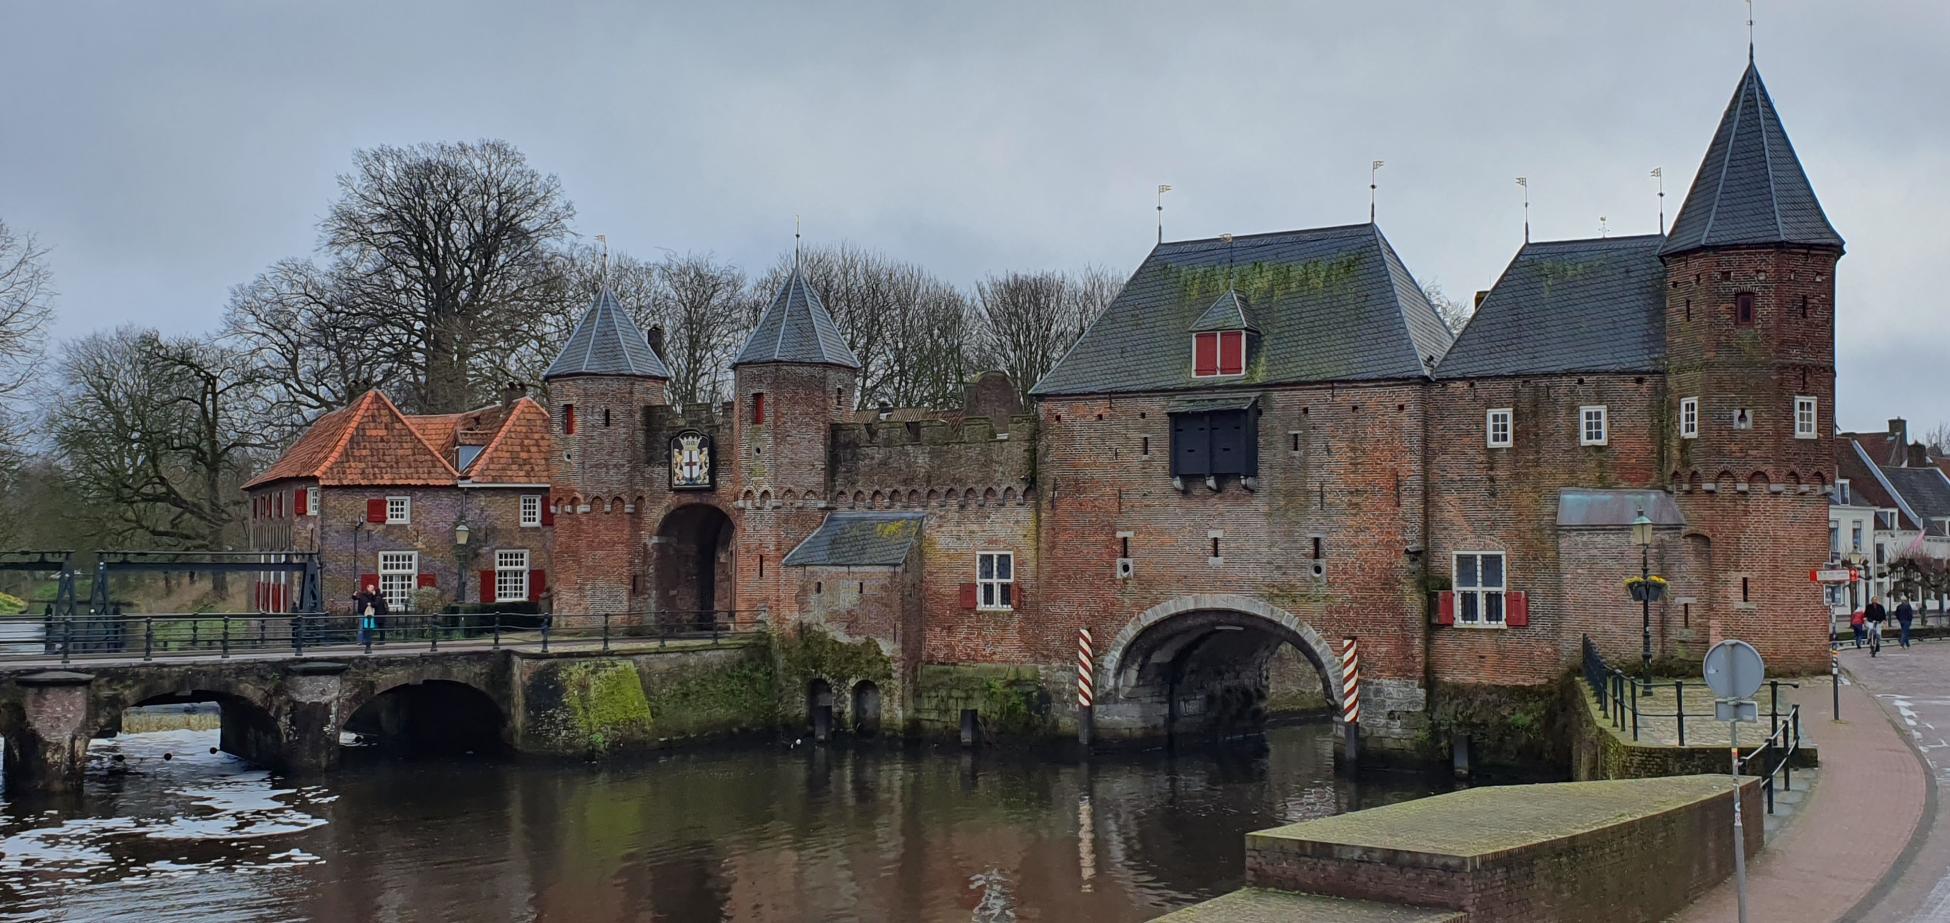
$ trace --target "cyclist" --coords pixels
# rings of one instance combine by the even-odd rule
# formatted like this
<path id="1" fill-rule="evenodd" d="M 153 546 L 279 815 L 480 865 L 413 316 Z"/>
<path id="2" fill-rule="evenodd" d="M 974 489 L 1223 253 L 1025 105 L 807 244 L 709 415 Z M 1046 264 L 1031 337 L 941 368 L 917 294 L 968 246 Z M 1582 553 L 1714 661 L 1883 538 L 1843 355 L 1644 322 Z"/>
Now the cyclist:
<path id="1" fill-rule="evenodd" d="M 1875 657 L 1879 652 L 1882 640 L 1882 627 L 1888 616 L 1880 596 L 1872 597 L 1865 610 L 1865 616 L 1870 644 L 1871 656 Z"/>

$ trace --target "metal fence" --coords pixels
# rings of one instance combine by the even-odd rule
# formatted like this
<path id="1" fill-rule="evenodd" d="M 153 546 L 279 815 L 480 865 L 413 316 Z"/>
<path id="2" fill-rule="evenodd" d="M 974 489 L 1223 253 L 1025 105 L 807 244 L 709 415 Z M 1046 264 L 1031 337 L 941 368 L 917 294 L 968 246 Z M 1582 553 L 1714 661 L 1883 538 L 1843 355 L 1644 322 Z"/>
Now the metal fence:
<path id="1" fill-rule="evenodd" d="M 0 662 L 59 658 L 63 664 L 82 659 L 224 658 L 245 653 L 288 653 L 299 656 L 318 649 L 361 652 L 419 650 L 437 652 L 443 647 L 549 649 L 567 645 L 609 650 L 613 644 L 655 642 L 661 647 L 673 641 L 718 640 L 766 629 L 765 610 L 691 610 L 589 615 L 545 615 L 516 613 L 412 614 L 365 617 L 329 614 L 142 614 L 0 619 L 0 637 L 10 642 L 0 647 Z"/>
<path id="2" fill-rule="evenodd" d="M 1615 729 L 1629 732 L 1633 741 L 1640 741 L 1641 719 L 1675 719 L 1678 746 L 1686 747 L 1688 721 L 1720 722 L 1710 710 L 1688 714 L 1685 707 L 1688 684 L 1681 679 L 1650 684 L 1609 666 L 1588 635 L 1583 637 L 1583 675 L 1602 712 Z M 1774 813 L 1775 780 L 1779 778 L 1783 787 L 1791 791 L 1792 758 L 1801 750 L 1800 705 L 1790 703 L 1786 711 L 1781 711 L 1780 688 L 1800 688 L 1798 683 L 1771 680 L 1767 682 L 1769 734 L 1759 747 L 1750 748 L 1738 761 L 1743 773 L 1762 776 L 1768 813 Z M 1672 711 L 1646 711 L 1641 702 L 1659 700 L 1652 690 L 1662 691 L 1671 690 Z M 1696 682 L 1690 685 L 1696 691 L 1705 684 Z"/>

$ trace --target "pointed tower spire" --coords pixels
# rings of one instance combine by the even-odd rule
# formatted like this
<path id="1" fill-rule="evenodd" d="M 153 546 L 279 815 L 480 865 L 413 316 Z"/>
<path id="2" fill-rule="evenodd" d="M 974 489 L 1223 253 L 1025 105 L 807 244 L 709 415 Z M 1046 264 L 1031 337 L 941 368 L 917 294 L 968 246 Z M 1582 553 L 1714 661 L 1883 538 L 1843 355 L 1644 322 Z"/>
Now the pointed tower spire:
<path id="1" fill-rule="evenodd" d="M 756 363 L 787 363 L 829 365 L 858 370 L 861 365 L 817 294 L 806 281 L 796 261 L 786 281 L 733 362 L 733 367 Z"/>
<path id="2" fill-rule="evenodd" d="M 1662 256 L 1708 247 L 1767 244 L 1792 244 L 1843 249 L 1843 240 L 1829 222 L 1794 151 L 1755 65 L 1750 61 L 1735 90 L 1672 229 Z"/>
<path id="3" fill-rule="evenodd" d="M 544 380 L 580 375 L 624 376 L 668 380 L 671 376 L 668 368 L 650 347 L 644 334 L 622 307 L 609 287 L 605 285 L 577 324 L 561 352 L 543 375 Z"/>

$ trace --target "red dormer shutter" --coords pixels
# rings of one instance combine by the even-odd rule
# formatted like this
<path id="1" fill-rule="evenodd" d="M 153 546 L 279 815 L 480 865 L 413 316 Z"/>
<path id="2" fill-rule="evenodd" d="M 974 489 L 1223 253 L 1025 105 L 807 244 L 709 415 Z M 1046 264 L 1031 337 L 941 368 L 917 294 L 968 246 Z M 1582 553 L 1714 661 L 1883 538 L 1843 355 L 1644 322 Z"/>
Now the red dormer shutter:
<path id="1" fill-rule="evenodd" d="M 1527 593 L 1520 591 L 1506 592 L 1505 619 L 1506 626 L 1511 628 L 1528 627 L 1528 610 Z"/>
<path id="2" fill-rule="evenodd" d="M 1240 331 L 1229 331 L 1219 334 L 1220 351 L 1219 362 L 1219 374 L 1224 375 L 1244 374 L 1245 333 Z"/>
<path id="3" fill-rule="evenodd" d="M 381 524 L 385 523 L 387 518 L 387 500 L 383 498 L 369 498 L 367 504 L 367 513 L 366 518 L 368 523 Z"/>
<path id="4" fill-rule="evenodd" d="M 1219 360 L 1218 337 L 1217 333 L 1199 333 L 1195 335 L 1194 362 L 1194 376 L 1210 376 L 1218 374 Z"/>

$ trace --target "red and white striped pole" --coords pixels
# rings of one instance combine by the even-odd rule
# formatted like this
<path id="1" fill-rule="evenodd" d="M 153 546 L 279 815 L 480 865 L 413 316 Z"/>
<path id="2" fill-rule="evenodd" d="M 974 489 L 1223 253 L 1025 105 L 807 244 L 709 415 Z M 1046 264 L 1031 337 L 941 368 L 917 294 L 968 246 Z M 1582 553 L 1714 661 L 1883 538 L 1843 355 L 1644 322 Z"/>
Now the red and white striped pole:
<path id="1" fill-rule="evenodd" d="M 1091 633 L 1087 627 L 1080 627 L 1078 632 L 1077 685 L 1078 725 L 1078 740 L 1087 752 L 1091 742 L 1093 718 L 1094 694 L 1093 678 L 1094 666 Z"/>
<path id="2" fill-rule="evenodd" d="M 1341 660 L 1345 756 L 1349 765 L 1353 765 L 1358 759 L 1360 708 L 1359 666 L 1358 640 L 1352 636 L 1343 639 Z"/>

